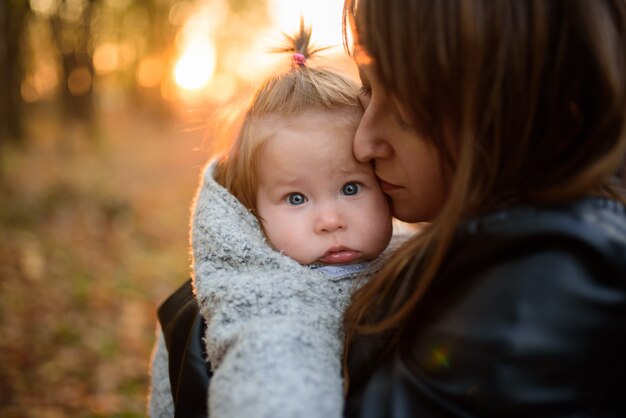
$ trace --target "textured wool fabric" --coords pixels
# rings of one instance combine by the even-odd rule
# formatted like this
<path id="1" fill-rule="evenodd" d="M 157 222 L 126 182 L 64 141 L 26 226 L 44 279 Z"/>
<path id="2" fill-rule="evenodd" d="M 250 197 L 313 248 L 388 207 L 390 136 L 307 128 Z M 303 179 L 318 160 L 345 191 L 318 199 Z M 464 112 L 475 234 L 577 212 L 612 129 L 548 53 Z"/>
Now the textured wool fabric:
<path id="1" fill-rule="evenodd" d="M 341 362 L 342 340 L 341 319 L 351 293 L 366 275 L 349 270 L 345 275 L 331 276 L 302 265 L 271 248 L 262 232 L 259 222 L 233 195 L 216 183 L 213 177 L 214 164 L 208 164 L 196 198 L 191 231 L 195 295 L 207 325 L 205 341 L 208 359 L 214 370 L 209 389 L 209 414 L 212 418 L 229 417 L 273 418 L 288 417 L 341 417 L 343 409 Z M 149 406 L 151 417 L 172 416 L 173 407 L 167 379 L 167 354 L 160 336 L 153 355 L 152 385 Z M 385 257 L 381 257 L 368 268 L 367 276 L 378 269 Z"/>
<path id="2" fill-rule="evenodd" d="M 160 326 L 157 326 L 156 337 L 156 342 L 152 353 L 150 375 L 150 386 L 148 398 L 148 413 L 150 417 L 159 418 L 174 417 L 174 407 L 169 376 L 168 361 L 168 353 Z"/>

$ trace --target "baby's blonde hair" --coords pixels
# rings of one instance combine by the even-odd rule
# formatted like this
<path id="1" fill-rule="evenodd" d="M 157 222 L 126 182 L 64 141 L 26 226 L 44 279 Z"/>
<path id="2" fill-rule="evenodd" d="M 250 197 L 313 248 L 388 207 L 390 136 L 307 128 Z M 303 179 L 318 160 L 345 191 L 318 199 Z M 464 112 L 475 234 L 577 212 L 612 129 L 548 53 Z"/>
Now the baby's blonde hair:
<path id="1" fill-rule="evenodd" d="M 363 111 L 359 99 L 359 88 L 357 84 L 346 77 L 328 70 L 310 68 L 304 62 L 319 50 L 312 50 L 309 44 L 311 29 L 305 28 L 301 21 L 300 33 L 293 37 L 287 37 L 292 45 L 279 51 L 292 53 L 293 61 L 289 71 L 277 74 L 265 81 L 257 91 L 245 114 L 239 131 L 232 139 L 228 151 L 220 157 L 214 175 L 217 182 L 227 189 L 256 215 L 256 199 L 258 155 L 261 148 L 274 135 L 274 127 L 295 117 L 301 116 L 309 112 L 330 112 L 329 117 L 346 119 L 356 125 Z"/>

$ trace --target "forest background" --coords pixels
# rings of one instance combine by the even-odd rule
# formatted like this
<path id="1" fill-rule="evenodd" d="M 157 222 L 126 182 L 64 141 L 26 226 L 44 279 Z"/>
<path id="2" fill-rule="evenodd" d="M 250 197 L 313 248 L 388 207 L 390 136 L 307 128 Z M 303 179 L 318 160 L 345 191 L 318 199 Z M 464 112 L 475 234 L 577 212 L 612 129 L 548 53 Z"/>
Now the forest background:
<path id="1" fill-rule="evenodd" d="M 281 32 L 293 32 L 301 14 L 313 27 L 313 40 L 320 46 L 341 44 L 341 0 L 0 0 L 0 416 L 5 418 L 110 417 L 145 417 L 149 359 L 156 325 L 155 313 L 160 302 L 189 276 L 188 234 L 189 208 L 210 148 L 234 110 L 245 104 L 263 76 L 289 63 L 289 59 L 268 53 L 268 49 L 281 45 Z M 318 64 L 355 74 L 340 45 L 318 60 Z"/>

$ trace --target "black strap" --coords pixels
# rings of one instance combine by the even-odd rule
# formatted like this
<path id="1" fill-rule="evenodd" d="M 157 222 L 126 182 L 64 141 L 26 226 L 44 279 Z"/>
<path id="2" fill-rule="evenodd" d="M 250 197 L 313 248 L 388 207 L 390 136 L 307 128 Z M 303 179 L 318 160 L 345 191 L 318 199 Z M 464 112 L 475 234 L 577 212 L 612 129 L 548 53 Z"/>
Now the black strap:
<path id="1" fill-rule="evenodd" d="M 169 373 L 176 418 L 208 418 L 207 406 L 208 402 L 208 388 L 211 375 L 210 366 L 207 361 L 203 341 L 205 329 L 205 323 L 199 312 L 199 308 L 193 293 L 192 282 L 188 280 L 158 308 L 158 315 L 168 352 L 169 364 Z"/>

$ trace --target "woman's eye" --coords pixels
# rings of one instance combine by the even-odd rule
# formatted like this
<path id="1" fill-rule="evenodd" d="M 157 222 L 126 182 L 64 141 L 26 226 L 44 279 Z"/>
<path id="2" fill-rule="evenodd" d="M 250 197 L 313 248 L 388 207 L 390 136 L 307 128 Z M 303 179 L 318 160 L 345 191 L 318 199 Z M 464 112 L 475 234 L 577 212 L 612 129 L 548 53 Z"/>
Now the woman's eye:
<path id="1" fill-rule="evenodd" d="M 303 194 L 299 193 L 292 193 L 287 196 L 287 201 L 290 205 L 297 206 L 302 204 L 306 202 L 308 200 L 307 199 Z"/>
<path id="2" fill-rule="evenodd" d="M 394 111 L 394 114 L 395 120 L 397 124 L 403 131 L 411 132 L 415 131 L 412 125 L 404 120 L 402 116 L 400 115 L 398 111 Z"/>
<path id="3" fill-rule="evenodd" d="M 410 132 L 414 132 L 414 128 L 412 124 L 407 121 L 407 117 L 405 116 L 406 112 L 401 111 L 402 108 L 400 104 L 399 100 L 394 100 L 393 103 L 392 110 L 395 120 L 397 124 L 402 130 Z"/>
<path id="4" fill-rule="evenodd" d="M 343 195 L 350 196 L 355 195 L 359 192 L 360 188 L 360 187 L 357 183 L 351 182 L 350 183 L 346 183 L 342 188 L 341 192 Z"/>
<path id="5" fill-rule="evenodd" d="M 360 105 L 364 111 L 366 110 L 370 102 L 372 92 L 371 87 L 363 85 L 360 90 L 360 93 L 358 97 Z"/>

